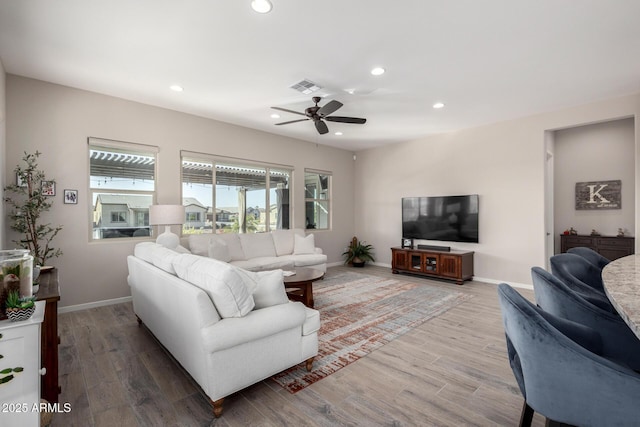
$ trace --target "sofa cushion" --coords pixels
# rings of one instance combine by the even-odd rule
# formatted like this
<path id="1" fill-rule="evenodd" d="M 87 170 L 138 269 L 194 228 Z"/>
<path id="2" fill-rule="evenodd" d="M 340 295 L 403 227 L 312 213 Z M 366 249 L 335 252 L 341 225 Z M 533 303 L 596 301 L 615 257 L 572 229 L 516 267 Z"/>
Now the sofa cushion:
<path id="1" fill-rule="evenodd" d="M 259 271 L 279 269 L 287 270 L 292 270 L 294 267 L 294 262 L 292 259 L 283 257 L 259 257 L 248 260 L 236 261 L 232 261 L 231 264 L 239 268 L 255 272 Z"/>
<path id="2" fill-rule="evenodd" d="M 277 257 L 272 235 L 269 233 L 252 233 L 250 234 L 238 234 L 246 260 L 261 257 Z"/>
<path id="3" fill-rule="evenodd" d="M 179 278 L 189 282 L 202 289 L 209 295 L 219 314 L 223 318 L 244 316 L 254 308 L 255 304 L 252 296 L 249 292 L 237 268 L 227 263 L 213 259 L 189 254 L 179 254 L 173 261 L 173 266 Z"/>
<path id="4" fill-rule="evenodd" d="M 152 263 L 157 267 L 168 273 L 169 273 L 175 276 L 176 272 L 172 264 L 175 257 L 179 256 L 180 254 L 174 250 L 167 248 L 160 244 L 156 244 L 151 250 L 151 255 Z"/>
<path id="5" fill-rule="evenodd" d="M 225 262 L 230 262 L 231 258 L 227 244 L 224 240 L 213 237 L 209 240 L 208 257 L 215 259 Z"/>
<path id="6" fill-rule="evenodd" d="M 305 237 L 300 236 L 296 234 L 294 237 L 294 252 L 293 250 L 294 255 L 307 254 L 315 254 L 315 244 L 314 235 L 310 234 Z"/>
<path id="7" fill-rule="evenodd" d="M 292 254 L 294 249 L 294 235 L 296 234 L 295 230 L 291 229 L 281 229 L 272 231 L 272 236 L 277 256 L 280 256 Z"/>
<path id="8" fill-rule="evenodd" d="M 231 260 L 242 260 L 246 259 L 237 233 L 224 233 L 220 234 L 200 234 L 190 235 L 188 240 L 191 253 L 202 256 L 207 257 L 209 256 L 209 247 L 211 239 L 218 239 L 224 241 L 227 245 L 227 247 Z"/>
<path id="9" fill-rule="evenodd" d="M 139 258 L 149 263 L 153 263 L 152 256 L 152 251 L 156 246 L 161 246 L 154 242 L 141 242 L 136 244 L 134 248 L 134 255 Z"/>
<path id="10" fill-rule="evenodd" d="M 189 249 L 192 254 L 203 256 L 208 256 L 208 252 L 209 242 L 212 235 L 210 234 L 193 234 L 188 236 Z"/>
<path id="11" fill-rule="evenodd" d="M 256 272 L 245 271 L 241 273 L 245 282 L 247 288 L 254 298 L 255 305 L 255 309 L 260 309 L 289 302 L 284 286 L 283 279 L 283 270 L 276 270 Z"/>

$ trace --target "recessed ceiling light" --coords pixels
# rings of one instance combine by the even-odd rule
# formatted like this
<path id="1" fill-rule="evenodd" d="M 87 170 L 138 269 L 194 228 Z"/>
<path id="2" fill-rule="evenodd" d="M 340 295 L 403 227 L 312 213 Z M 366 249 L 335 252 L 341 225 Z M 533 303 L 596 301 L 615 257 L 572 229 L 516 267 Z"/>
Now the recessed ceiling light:
<path id="1" fill-rule="evenodd" d="M 173 91 L 177 92 L 181 92 L 185 89 L 179 85 L 171 85 L 170 88 Z"/>
<path id="2" fill-rule="evenodd" d="M 275 113 L 272 113 L 270 117 L 275 119 L 280 118 L 280 115 Z"/>
<path id="3" fill-rule="evenodd" d="M 444 103 L 440 102 L 436 102 L 438 103 L 433 104 L 433 108 L 436 109 L 440 109 L 444 107 Z"/>
<path id="4" fill-rule="evenodd" d="M 251 6 L 253 10 L 259 13 L 263 13 L 264 14 L 270 12 L 272 9 L 272 3 L 268 0 L 252 0 L 251 2 Z"/>
<path id="5" fill-rule="evenodd" d="M 377 76 L 384 74 L 386 70 L 384 68 L 380 67 L 376 67 L 372 69 L 371 72 L 372 75 Z"/>
<path id="6" fill-rule="evenodd" d="M 343 133 L 339 131 L 335 132 L 336 137 L 337 136 L 339 136 L 343 135 Z"/>

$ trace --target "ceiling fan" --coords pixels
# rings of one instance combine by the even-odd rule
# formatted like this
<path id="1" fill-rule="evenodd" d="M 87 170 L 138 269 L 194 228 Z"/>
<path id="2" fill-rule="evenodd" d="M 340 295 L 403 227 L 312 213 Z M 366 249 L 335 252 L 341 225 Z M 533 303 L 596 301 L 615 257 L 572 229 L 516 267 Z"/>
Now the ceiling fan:
<path id="1" fill-rule="evenodd" d="M 278 123 L 275 125 L 282 125 L 305 121 L 309 120 L 313 120 L 316 128 L 319 134 L 324 134 L 328 133 L 328 129 L 327 125 L 323 120 L 334 122 L 357 124 L 365 124 L 367 119 L 361 118 L 338 116 L 328 116 L 343 106 L 343 104 L 335 100 L 330 101 L 320 108 L 318 104 L 322 98 L 318 96 L 311 98 L 316 105 L 305 109 L 304 113 L 278 107 L 270 107 L 274 109 L 290 113 L 307 116 L 303 119 L 294 120 Z"/>

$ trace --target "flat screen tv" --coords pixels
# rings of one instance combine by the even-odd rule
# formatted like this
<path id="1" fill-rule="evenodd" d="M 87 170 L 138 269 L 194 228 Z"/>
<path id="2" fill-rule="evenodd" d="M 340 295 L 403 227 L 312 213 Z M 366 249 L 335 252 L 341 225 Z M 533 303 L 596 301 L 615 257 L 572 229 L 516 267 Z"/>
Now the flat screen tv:
<path id="1" fill-rule="evenodd" d="M 461 195 L 459 196 L 420 197 L 408 197 L 402 199 L 402 230 L 404 238 L 457 242 L 479 243 L 478 230 L 478 195 Z"/>

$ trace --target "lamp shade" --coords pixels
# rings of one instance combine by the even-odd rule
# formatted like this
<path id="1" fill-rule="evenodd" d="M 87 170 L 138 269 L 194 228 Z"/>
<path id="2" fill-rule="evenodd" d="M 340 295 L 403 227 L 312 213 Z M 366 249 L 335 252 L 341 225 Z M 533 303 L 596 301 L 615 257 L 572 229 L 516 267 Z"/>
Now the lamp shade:
<path id="1" fill-rule="evenodd" d="M 149 225 L 174 225 L 183 224 L 185 221 L 185 207 L 182 205 L 151 205 L 149 209 Z"/>

